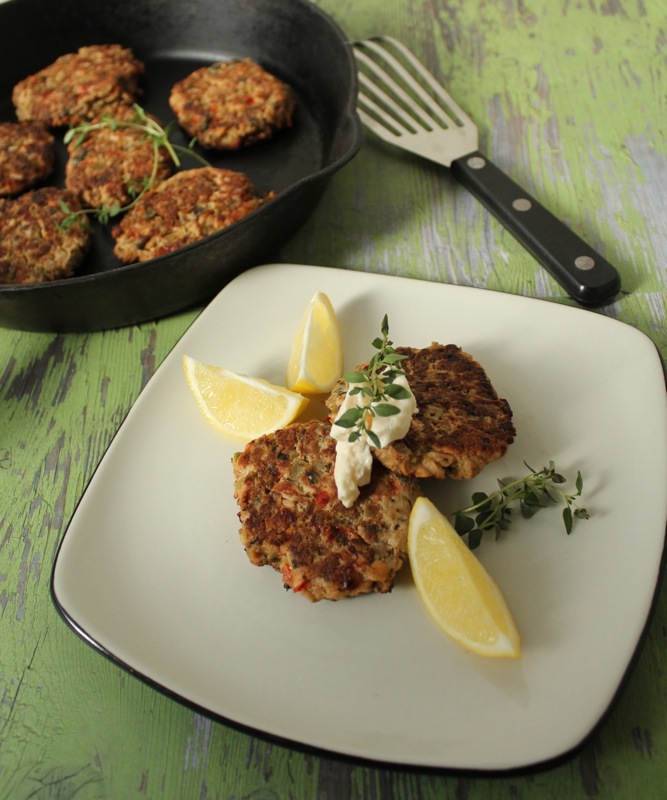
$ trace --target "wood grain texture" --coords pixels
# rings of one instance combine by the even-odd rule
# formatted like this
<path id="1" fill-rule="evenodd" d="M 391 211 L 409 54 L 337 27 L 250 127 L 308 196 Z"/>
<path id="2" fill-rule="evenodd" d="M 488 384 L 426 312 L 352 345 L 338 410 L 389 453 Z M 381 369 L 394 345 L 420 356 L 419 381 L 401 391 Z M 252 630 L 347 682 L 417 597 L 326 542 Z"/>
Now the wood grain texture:
<path id="1" fill-rule="evenodd" d="M 575 753 L 542 768 L 506 775 L 463 774 L 370 765 L 294 749 L 210 720 L 156 692 L 91 650 L 60 620 L 49 598 L 50 573 L 57 547 L 89 479 L 138 394 L 197 313 L 189 312 L 152 324 L 86 335 L 49 335 L 0 330 L 0 800 L 27 800 L 145 798 L 220 800 L 425 800 L 664 799 L 667 782 L 667 590 L 661 585 L 645 642 L 616 703 L 589 739 Z M 666 184 L 667 2 L 659 0 L 319 0 L 352 39 L 385 32 L 403 40 L 447 86 L 480 127 L 482 147 L 496 163 L 612 261 L 622 273 L 624 292 L 613 305 L 597 311 L 631 324 L 648 334 L 667 358 L 666 308 L 667 264 Z M 355 162 L 335 176 L 310 220 L 275 258 L 483 287 L 572 304 L 560 288 L 500 225 L 442 169 L 378 142 L 370 136 Z"/>

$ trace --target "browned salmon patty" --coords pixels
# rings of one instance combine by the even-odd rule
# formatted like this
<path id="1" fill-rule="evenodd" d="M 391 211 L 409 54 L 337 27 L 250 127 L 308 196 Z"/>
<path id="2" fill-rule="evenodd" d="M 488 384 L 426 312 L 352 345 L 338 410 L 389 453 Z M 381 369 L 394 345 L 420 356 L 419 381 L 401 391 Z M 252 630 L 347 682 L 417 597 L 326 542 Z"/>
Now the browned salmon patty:
<path id="1" fill-rule="evenodd" d="M 204 147 L 225 150 L 234 150 L 272 137 L 277 130 L 291 127 L 296 101 L 291 88 L 250 59 L 214 63 L 196 70 L 173 87 L 169 99 L 170 105 L 183 129 Z"/>
<path id="2" fill-rule="evenodd" d="M 63 55 L 50 65 L 21 81 L 14 87 L 12 97 L 18 119 L 39 121 L 53 127 L 73 125 L 98 117 L 106 106 L 119 103 L 132 104 L 140 94 L 139 81 L 145 69 L 143 63 L 136 59 L 131 50 L 115 44 L 81 47 L 77 52 Z"/>
<path id="3" fill-rule="evenodd" d="M 111 209 L 115 206 L 123 207 L 131 203 L 145 188 L 150 180 L 156 184 L 167 178 L 172 172 L 172 161 L 165 147 L 155 149 L 152 141 L 143 131 L 129 125 L 142 123 L 134 107 L 122 105 L 111 107 L 96 122 L 112 121 L 114 125 L 93 130 L 81 136 L 75 136 L 69 144 L 65 182 L 67 187 L 78 194 L 87 207 Z"/>
<path id="4" fill-rule="evenodd" d="M 322 599 L 336 600 L 365 593 L 390 591 L 397 573 L 406 559 L 408 522 L 412 507 L 420 492 L 418 481 L 391 473 L 379 464 L 374 467 L 370 485 L 361 488 L 361 495 L 349 509 L 338 500 L 334 478 L 335 442 L 329 435 L 330 425 L 322 420 L 295 424 L 251 442 L 234 460 L 235 496 L 239 506 L 240 536 L 250 561 L 258 566 L 269 565 L 282 574 L 283 584 L 313 602 Z"/>
<path id="5" fill-rule="evenodd" d="M 71 212 L 80 209 L 78 198 L 71 192 L 53 187 L 46 187 L 28 192 L 13 199 L 0 199 L 0 283 L 32 284 L 70 277 L 82 262 L 88 249 L 91 237 L 88 227 L 78 221 L 66 226 L 67 211 L 62 208 L 63 202 Z"/>
<path id="6" fill-rule="evenodd" d="M 18 194 L 47 178 L 53 170 L 55 154 L 55 140 L 51 133 L 38 123 L 28 122 L 0 122 L 0 196 L 10 196 Z"/>
<path id="7" fill-rule="evenodd" d="M 434 344 L 424 349 L 397 347 L 396 352 L 409 357 L 401 363 L 416 401 L 418 410 L 405 437 L 373 453 L 387 468 L 398 473 L 423 478 L 440 478 L 469 479 L 478 474 L 484 466 L 502 456 L 515 437 L 511 408 L 506 400 L 499 398 L 482 366 L 458 346 Z M 334 388 L 327 402 L 328 408 L 335 414 L 347 391 L 347 383 L 342 379 Z"/>
<path id="8" fill-rule="evenodd" d="M 113 253 L 124 263 L 144 261 L 167 254 L 219 231 L 244 217 L 273 197 L 273 192 L 260 196 L 250 179 L 242 173 L 210 167 L 180 171 L 144 194 L 112 230 L 116 242 Z"/>

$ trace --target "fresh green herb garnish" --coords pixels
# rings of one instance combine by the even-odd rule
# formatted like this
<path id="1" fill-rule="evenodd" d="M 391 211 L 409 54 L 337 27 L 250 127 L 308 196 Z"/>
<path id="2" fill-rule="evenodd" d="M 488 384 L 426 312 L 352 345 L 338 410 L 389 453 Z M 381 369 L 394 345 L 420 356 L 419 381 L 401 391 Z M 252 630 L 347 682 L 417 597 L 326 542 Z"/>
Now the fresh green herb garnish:
<path id="1" fill-rule="evenodd" d="M 498 480 L 499 489 L 491 494 L 476 491 L 472 496 L 472 505 L 455 512 L 454 528 L 461 536 L 468 534 L 468 546 L 474 550 L 480 543 L 484 532 L 495 531 L 497 537 L 510 526 L 512 510 L 511 506 L 518 503 L 522 517 L 531 518 L 536 512 L 552 503 L 565 502 L 562 517 L 568 536 L 572 531 L 575 519 L 589 519 L 588 511 L 577 504 L 577 499 L 582 496 L 583 484 L 581 472 L 577 472 L 574 493 L 568 493 L 559 487 L 566 482 L 566 478 L 557 472 L 553 461 L 549 461 L 549 465 L 537 471 L 524 462 L 531 473 L 524 478 L 507 482 Z"/>
<path id="2" fill-rule="evenodd" d="M 174 122 L 164 128 L 147 114 L 141 106 L 134 104 L 135 116 L 127 120 L 119 120 L 111 114 L 104 114 L 96 123 L 86 123 L 70 128 L 64 137 L 64 144 L 74 141 L 75 147 L 81 146 L 90 132 L 102 129 L 116 130 L 124 128 L 142 132 L 151 143 L 153 148 L 153 161 L 151 173 L 139 183 L 128 187 L 128 193 L 132 199 L 127 205 L 113 204 L 108 207 L 90 208 L 72 212 L 64 201 L 60 200 L 60 207 L 67 216 L 61 223 L 61 227 L 69 228 L 80 218 L 94 217 L 103 224 L 109 223 L 110 219 L 128 210 L 155 184 L 160 161 L 160 149 L 165 148 L 176 168 L 181 166 L 180 154 L 187 154 L 198 160 L 204 166 L 210 166 L 209 162 L 193 150 L 197 139 L 192 139 L 187 148 L 173 143 L 169 139 Z"/>
<path id="3" fill-rule="evenodd" d="M 372 345 L 378 352 L 374 354 L 365 369 L 348 372 L 343 377 L 350 385 L 349 392 L 351 396 L 362 394 L 363 403 L 359 406 L 348 409 L 340 418 L 336 419 L 335 424 L 350 430 L 348 441 L 355 442 L 365 434 L 376 448 L 381 448 L 381 442 L 372 429 L 372 417 L 387 417 L 400 413 L 400 408 L 386 401 L 409 399 L 412 393 L 404 387 L 395 383 L 396 378 L 405 374 L 399 365 L 407 356 L 396 353 L 388 337 L 389 327 L 387 314 L 382 321 L 381 336 L 373 340 Z"/>

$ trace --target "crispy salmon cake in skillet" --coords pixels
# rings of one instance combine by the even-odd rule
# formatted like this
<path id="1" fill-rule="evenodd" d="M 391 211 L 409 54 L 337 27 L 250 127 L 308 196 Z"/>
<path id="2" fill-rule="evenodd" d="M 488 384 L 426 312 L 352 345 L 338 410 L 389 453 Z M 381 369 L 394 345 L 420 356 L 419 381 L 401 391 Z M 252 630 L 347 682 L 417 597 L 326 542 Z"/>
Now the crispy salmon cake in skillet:
<path id="1" fill-rule="evenodd" d="M 139 81 L 145 70 L 143 63 L 136 58 L 130 49 L 117 44 L 83 46 L 75 53 L 65 54 L 43 69 L 19 82 L 13 89 L 12 98 L 18 119 L 22 121 L 35 120 L 51 127 L 69 126 L 98 117 L 107 106 L 119 103 L 130 105 L 140 96 Z"/>
<path id="2" fill-rule="evenodd" d="M 71 192 L 53 187 L 45 187 L 27 192 L 14 199 L 0 199 L 0 283 L 23 284 L 35 284 L 70 277 L 81 264 L 89 247 L 91 236 L 88 226 L 80 220 L 68 225 L 66 221 L 68 214 L 63 207 L 63 202 L 72 213 L 80 209 L 78 198 Z"/>
<path id="3" fill-rule="evenodd" d="M 373 449 L 373 455 L 391 471 L 419 478 L 438 478 L 469 479 L 478 474 L 485 465 L 501 457 L 517 435 L 512 420 L 512 411 L 507 401 L 499 397 L 481 365 L 456 345 L 434 343 L 426 348 L 395 347 L 396 353 L 408 356 L 401 364 L 416 400 L 418 410 L 405 437 L 379 450 Z M 327 401 L 327 408 L 335 415 L 347 391 L 347 382 L 340 379 Z"/>
<path id="4" fill-rule="evenodd" d="M 55 150 L 55 138 L 42 124 L 31 122 L 0 122 L 0 197 L 16 195 L 48 178 L 54 168 Z"/>
<path id="5" fill-rule="evenodd" d="M 205 148 L 225 150 L 235 150 L 272 137 L 276 131 L 291 127 L 296 103 L 295 97 L 291 88 L 251 59 L 218 62 L 196 70 L 174 86 L 168 100 L 182 128 Z"/>
<path id="6" fill-rule="evenodd" d="M 336 443 L 329 435 L 330 423 L 316 420 L 292 425 L 252 441 L 234 458 L 235 496 L 239 507 L 240 537 L 250 561 L 257 566 L 269 565 L 282 574 L 284 585 L 311 601 L 335 600 L 373 592 L 385 593 L 391 590 L 395 577 L 407 558 L 407 536 L 409 515 L 421 488 L 416 480 L 392 473 L 379 464 L 374 467 L 370 484 L 361 488 L 361 495 L 349 509 L 338 500 L 333 473 Z"/>
<path id="7" fill-rule="evenodd" d="M 151 179 L 156 185 L 171 175 L 173 162 L 166 148 L 160 147 L 156 153 L 152 140 L 142 131 L 122 123 L 141 123 L 138 113 L 132 106 L 119 105 L 109 107 L 94 123 L 106 120 L 118 123 L 92 130 L 83 135 L 74 137 L 68 145 L 68 160 L 66 166 L 65 185 L 78 194 L 87 207 L 110 209 L 114 206 L 124 207 L 133 201 L 141 192 Z"/>
<path id="8" fill-rule="evenodd" d="M 137 201 L 112 231 L 115 241 L 114 254 L 125 263 L 142 262 L 174 251 L 219 231 L 254 211 L 273 197 L 273 191 L 261 196 L 247 176 L 242 173 L 211 167 L 203 167 L 178 172 L 149 191 Z"/>

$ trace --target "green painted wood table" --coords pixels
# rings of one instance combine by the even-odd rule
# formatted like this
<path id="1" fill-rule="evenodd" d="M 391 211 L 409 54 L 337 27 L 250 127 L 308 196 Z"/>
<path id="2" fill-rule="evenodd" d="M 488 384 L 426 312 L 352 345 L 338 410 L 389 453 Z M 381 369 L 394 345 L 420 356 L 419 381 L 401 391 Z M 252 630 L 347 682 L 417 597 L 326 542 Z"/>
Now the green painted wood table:
<path id="1" fill-rule="evenodd" d="M 147 686 L 89 648 L 60 619 L 49 597 L 50 573 L 59 542 L 93 472 L 128 411 L 158 365 L 198 315 L 199 308 L 154 322 L 93 334 L 51 334 L 0 330 L 0 799 L 13 800 L 144 798 L 373 800 L 535 800 L 539 798 L 659 799 L 667 797 L 667 589 L 660 587 L 645 640 L 622 692 L 587 741 L 557 762 L 510 774 L 469 774 L 362 763 L 279 744 L 206 718 Z M 624 290 L 615 302 L 596 311 L 637 327 L 653 340 L 664 359 L 667 354 L 665 292 L 667 285 L 667 2 L 660 0 L 318 0 L 352 40 L 383 32 L 402 40 L 439 76 L 479 125 L 483 150 L 501 167 L 617 266 L 622 276 Z M 545 298 L 555 303 L 574 304 L 536 262 L 445 170 L 368 138 L 357 158 L 335 176 L 311 218 L 274 259 L 401 275 Z"/>

